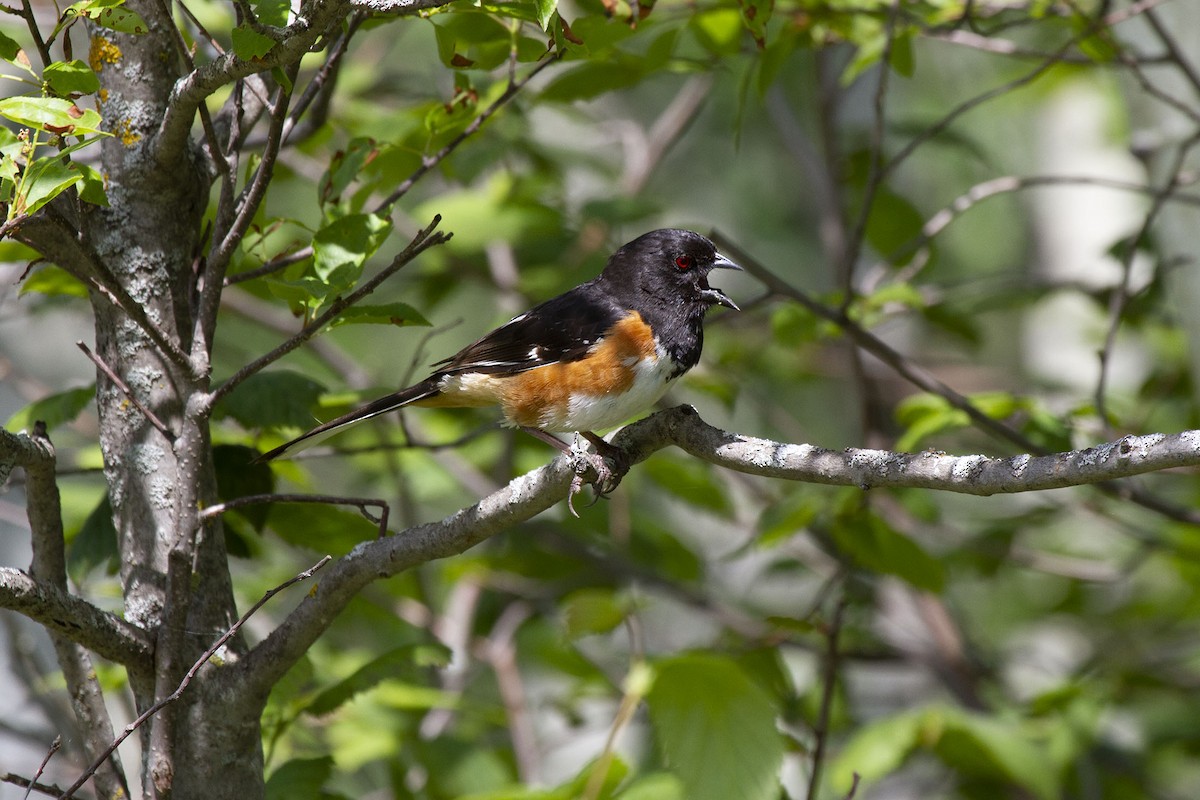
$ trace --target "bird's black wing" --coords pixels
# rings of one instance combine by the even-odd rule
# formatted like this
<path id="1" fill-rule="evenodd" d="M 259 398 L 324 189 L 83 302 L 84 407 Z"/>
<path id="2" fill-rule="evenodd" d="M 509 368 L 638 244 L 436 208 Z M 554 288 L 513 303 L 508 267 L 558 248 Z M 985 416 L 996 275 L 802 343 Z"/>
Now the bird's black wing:
<path id="1" fill-rule="evenodd" d="M 558 362 L 567 362 L 581 359 L 626 313 L 610 298 L 589 282 L 543 303 L 505 323 L 451 357 L 435 363 L 437 374 L 444 375 L 478 372 L 490 374 L 511 374 Z"/>

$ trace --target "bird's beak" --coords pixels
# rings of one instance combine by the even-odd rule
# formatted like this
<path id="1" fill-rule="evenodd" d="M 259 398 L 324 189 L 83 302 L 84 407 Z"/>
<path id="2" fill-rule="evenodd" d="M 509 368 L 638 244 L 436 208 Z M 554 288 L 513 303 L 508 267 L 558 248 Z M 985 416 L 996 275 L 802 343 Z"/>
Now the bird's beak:
<path id="1" fill-rule="evenodd" d="M 739 307 L 724 293 L 719 289 L 708 287 L 706 282 L 702 288 L 701 295 L 704 300 L 711 305 L 721 305 L 736 311 L 740 311 Z M 744 268 L 718 252 L 712 265 L 712 269 L 730 269 L 740 271 Z"/>

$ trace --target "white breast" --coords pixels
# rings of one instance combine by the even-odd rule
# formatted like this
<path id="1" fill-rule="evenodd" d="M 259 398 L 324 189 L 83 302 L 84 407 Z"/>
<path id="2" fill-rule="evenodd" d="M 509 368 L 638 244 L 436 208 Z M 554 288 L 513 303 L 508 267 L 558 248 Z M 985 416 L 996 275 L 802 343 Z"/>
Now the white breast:
<path id="1" fill-rule="evenodd" d="M 634 416 L 648 411 L 659 400 L 676 377 L 676 365 L 666 353 L 659 348 L 656 357 L 636 359 L 630 362 L 634 372 L 634 379 L 628 390 L 619 394 L 577 395 L 570 400 L 565 414 L 556 419 L 547 420 L 544 429 L 557 432 L 601 431 L 613 428 Z"/>

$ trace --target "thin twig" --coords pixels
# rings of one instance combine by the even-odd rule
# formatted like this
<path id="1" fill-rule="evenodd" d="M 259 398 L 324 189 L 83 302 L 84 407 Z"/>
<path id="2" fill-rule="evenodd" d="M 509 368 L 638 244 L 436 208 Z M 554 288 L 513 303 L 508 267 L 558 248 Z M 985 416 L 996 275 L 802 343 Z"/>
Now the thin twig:
<path id="1" fill-rule="evenodd" d="M 363 11 L 355 11 L 348 19 L 345 29 L 330 48 L 325 60 L 294 105 L 283 127 L 282 140 L 288 142 L 292 134 L 296 130 L 299 119 L 316 100 L 322 99 L 322 108 L 328 104 L 324 100 L 334 85 L 331 80 L 348 48 L 349 42 L 367 18 Z"/>
<path id="2" fill-rule="evenodd" d="M 62 789 L 54 784 L 45 784 L 11 773 L 6 773 L 0 776 L 0 783 L 8 783 L 19 787 L 31 789 L 38 792 L 49 796 L 58 797 L 62 794 Z"/>
<path id="3" fill-rule="evenodd" d="M 62 738 L 59 734 L 52 742 L 49 747 L 47 752 L 26 789 L 23 800 L 28 800 L 30 794 L 33 790 L 35 785 L 44 772 L 49 762 L 62 746 Z"/>
<path id="4" fill-rule="evenodd" d="M 1171 60 L 1181 71 L 1196 92 L 1200 92 L 1200 75 L 1179 46 L 1174 37 L 1164 24 L 1162 23 L 1153 9 L 1148 8 L 1143 15 L 1167 50 Z"/>
<path id="5" fill-rule="evenodd" d="M 77 347 L 96 365 L 99 370 L 123 392 L 130 401 L 143 415 L 152 426 L 171 442 L 175 441 L 176 435 L 147 407 L 142 403 L 124 380 L 81 340 L 76 342 Z"/>
<path id="6" fill-rule="evenodd" d="M 866 231 L 874 206 L 874 202 L 879 190 L 884 183 L 883 146 L 886 118 L 886 99 L 891 67 L 889 63 L 895 40 L 895 30 L 900 7 L 900 0 L 895 0 L 887 19 L 884 47 L 878 68 L 879 76 L 873 99 L 873 116 L 869 149 L 870 155 L 869 172 L 858 216 L 849 238 L 847 248 L 843 255 L 843 262 L 839 267 L 841 274 L 842 310 L 846 311 L 854 301 L 855 295 L 853 281 L 856 263 L 863 247 Z"/>
<path id="7" fill-rule="evenodd" d="M 75 246 L 78 255 L 86 265 L 76 276 L 88 283 L 116 307 L 125 313 L 164 355 L 188 374 L 194 376 L 193 364 L 187 355 L 160 326 L 150 319 L 143 305 L 134 299 L 92 245 L 85 238 L 80 230 L 51 204 L 42 209 L 46 219 L 58 228 L 61 236 Z"/>
<path id="8" fill-rule="evenodd" d="M 272 350 L 239 370 L 210 394 L 209 401 L 210 406 L 226 395 L 242 382 L 297 348 L 319 332 L 342 311 L 365 298 L 396 272 L 428 248 L 447 242 L 453 234 L 433 232 L 442 219 L 437 214 L 429 226 L 417 233 L 408 246 L 395 257 L 389 266 L 344 298 L 337 298 L 326 311 L 313 320 L 296 334 Z"/>
<path id="9" fill-rule="evenodd" d="M 234 509 L 249 505 L 269 503 L 305 503 L 335 505 L 349 505 L 357 507 L 364 517 L 378 526 L 378 534 L 380 538 L 386 536 L 390 510 L 389 504 L 383 500 L 371 498 L 362 498 L 326 495 L 280 494 L 261 494 L 244 496 L 210 506 L 198 513 L 201 520 L 208 520 Z M 367 510 L 371 507 L 378 507 L 381 511 L 380 516 L 376 517 Z"/>
<path id="10" fill-rule="evenodd" d="M 975 426 L 999 439 L 1012 443 L 1028 453 L 1044 455 L 1047 451 L 1014 428 L 984 413 L 976 404 L 836 309 L 830 308 L 780 278 L 759 264 L 748 254 L 719 232 L 713 231 L 710 236 L 751 275 L 764 283 L 773 294 L 791 299 L 816 316 L 834 324 L 851 338 L 855 344 L 871 353 L 911 384 L 927 392 L 941 396 L 954 407 L 964 412 Z M 1177 521 L 1195 524 L 1200 518 L 1190 509 L 1174 505 L 1135 487 L 1106 484 L 1098 486 L 1101 490 L 1128 500 Z"/>
<path id="11" fill-rule="evenodd" d="M 1007 175 L 988 179 L 972 186 L 939 211 L 930 216 L 923 225 L 919 234 L 898 247 L 867 271 L 873 274 L 889 274 L 897 282 L 912 281 L 927 263 L 928 259 L 914 259 L 912 264 L 896 273 L 888 267 L 888 263 L 908 253 L 921 250 L 957 219 L 983 201 L 999 195 L 1035 188 L 1085 185 L 1149 195 L 1156 200 L 1165 193 L 1146 184 L 1097 176 L 1075 175 L 1047 175 L 1019 176 Z M 1192 206 L 1200 206 L 1200 196 L 1166 190 L 1166 200 Z"/>
<path id="12" fill-rule="evenodd" d="M 424 158 L 418 168 L 376 207 L 375 213 L 380 214 L 387 210 L 406 194 L 424 175 L 447 157 L 463 142 L 478 131 L 486 121 L 506 104 L 525 86 L 542 71 L 559 60 L 560 55 L 554 53 L 538 64 L 521 80 L 510 81 L 503 93 L 477 116 L 469 125 L 435 154 Z"/>
<path id="13" fill-rule="evenodd" d="M 1196 132 L 1185 142 L 1178 147 L 1174 161 L 1168 171 L 1169 176 L 1163 189 L 1155 193 L 1153 202 L 1146 213 L 1141 226 L 1135 235 L 1131 238 L 1121 260 L 1122 273 L 1121 280 L 1110 300 L 1108 326 L 1103 346 L 1099 354 L 1099 372 L 1095 393 L 1096 411 L 1106 432 L 1111 432 L 1107 410 L 1107 389 L 1112 362 L 1112 354 L 1125 310 L 1130 300 L 1130 288 L 1134 261 L 1140 244 L 1144 241 L 1172 193 L 1180 184 L 1181 172 L 1192 150 L 1200 140 L 1200 132 Z"/>
<path id="14" fill-rule="evenodd" d="M 254 175 L 237 200 L 236 211 L 225 232 L 214 236 L 214 241 L 206 261 L 199 313 L 197 317 L 197 328 L 192 345 L 194 356 L 202 351 L 207 353 L 211 348 L 225 275 L 234 253 L 246 234 L 266 195 L 283 138 L 282 132 L 291 96 L 291 91 L 281 85 L 275 107 L 271 112 L 269 131 L 265 147 Z M 299 66 L 298 61 L 287 68 L 289 82 L 294 81 Z"/>
<path id="15" fill-rule="evenodd" d="M 46 42 L 43 38 L 37 24 L 35 16 L 29 0 L 22 0 L 22 11 L 20 14 L 25 20 L 33 41 L 41 59 L 43 67 L 48 66 L 53 60 Z"/>
<path id="16" fill-rule="evenodd" d="M 156 702 L 123 729 L 105 752 L 101 754 L 67 790 L 60 795 L 59 800 L 69 800 L 87 781 L 122 743 L 148 720 L 168 705 L 178 700 L 204 664 L 232 638 L 258 610 L 276 594 L 298 582 L 308 579 L 332 559 L 327 555 L 311 567 L 301 572 L 268 591 L 201 655 L 187 672 L 176 689 L 169 695 Z"/>
<path id="17" fill-rule="evenodd" d="M 238 283 L 251 280 L 272 274 L 304 260 L 313 254 L 313 249 L 310 245 L 297 251 L 279 256 L 254 269 L 231 276 L 225 277 L 224 282 L 225 287 Z"/>
<path id="18" fill-rule="evenodd" d="M 816 723 L 814 727 L 815 745 L 812 758 L 812 766 L 807 793 L 807 800 L 816 800 L 818 795 L 825 754 L 828 742 L 829 724 L 837 682 L 840 659 L 838 644 L 841 631 L 843 615 L 848 602 L 844 595 L 836 604 L 833 616 L 826 634 L 826 649 L 822 677 L 823 685 L 820 706 Z"/>
<path id="19" fill-rule="evenodd" d="M 468 138 L 479 131 L 484 123 L 505 105 L 541 71 L 558 60 L 558 56 L 552 56 L 534 67 L 526 77 L 518 81 L 510 82 L 504 93 L 485 109 L 457 136 L 434 155 L 423 158 L 422 163 L 386 198 L 375 207 L 373 214 L 384 214 L 416 184 L 426 174 L 449 156 Z M 226 285 L 250 280 L 272 274 L 313 255 L 314 248 L 310 245 L 296 251 L 276 258 L 251 271 L 226 278 Z"/>

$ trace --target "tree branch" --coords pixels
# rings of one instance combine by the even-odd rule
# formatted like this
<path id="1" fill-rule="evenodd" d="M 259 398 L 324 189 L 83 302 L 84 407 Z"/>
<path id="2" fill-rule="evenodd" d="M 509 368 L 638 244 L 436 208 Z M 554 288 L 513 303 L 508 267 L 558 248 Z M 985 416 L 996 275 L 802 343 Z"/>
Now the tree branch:
<path id="1" fill-rule="evenodd" d="M 434 231 L 441 219 L 438 215 L 426 228 L 418 232 L 406 248 L 394 258 L 390 265 L 344 298 L 338 297 L 326 311 L 314 319 L 299 332 L 269 352 L 242 368 L 212 392 L 209 398 L 209 408 L 246 379 L 300 346 L 319 332 L 342 311 L 363 299 L 401 268 L 427 249 L 448 241 L 451 235 Z"/>
<path id="2" fill-rule="evenodd" d="M 154 643 L 146 631 L 48 583 L 34 579 L 23 571 L 9 567 L 0 567 L 0 607 L 20 613 L 50 630 L 61 634 L 105 658 L 124 665 L 135 671 L 149 671 Z"/>
<path id="3" fill-rule="evenodd" d="M 725 432 L 704 422 L 691 407 L 682 406 L 657 413 L 623 429 L 612 440 L 634 464 L 673 444 L 695 457 L 742 473 L 802 482 L 869 488 L 923 488 L 977 495 L 1025 492 L 1104 482 L 1154 471 L 1200 465 L 1200 430 L 1127 437 L 1092 448 L 1043 456 L 1023 455 L 995 459 L 980 455 L 957 456 L 929 451 L 913 454 L 864 449 L 832 450 L 805 444 L 790 444 Z M 316 591 L 307 596 L 285 621 L 236 666 L 238 690 L 244 698 L 263 697 L 279 677 L 309 648 L 351 599 L 367 584 L 435 559 L 457 555 L 497 533 L 541 513 L 565 497 L 573 474 L 570 456 L 563 455 L 546 466 L 516 478 L 496 492 L 442 520 L 413 527 L 397 535 L 360 544 L 351 553 L 331 565 Z"/>
<path id="4" fill-rule="evenodd" d="M 278 32 L 278 43 L 264 57 L 246 61 L 229 50 L 212 61 L 200 66 L 177 81 L 172 91 L 168 106 L 155 137 L 154 151 L 158 164 L 172 164 L 181 154 L 200 104 L 210 95 L 224 86 L 254 74 L 299 61 L 323 34 L 349 13 L 352 7 L 349 0 L 317 0 L 304 6 L 306 14 L 299 16 L 295 22 Z"/>
<path id="5" fill-rule="evenodd" d="M 33 439 L 48 451 L 50 458 L 27 466 L 27 517 L 31 528 L 32 563 L 30 571 L 33 579 L 46 583 L 64 594 L 68 591 L 66 568 L 65 538 L 62 520 L 60 496 L 55 473 L 56 458 L 43 421 L 35 424 Z M 70 697 L 78 728 L 88 759 L 96 758 L 112 737 L 112 724 L 90 654 L 83 647 L 61 632 L 50 630 L 50 636 Z M 102 798 L 127 798 L 131 794 L 120 760 L 114 756 L 111 760 L 103 759 L 96 775 L 96 792 Z M 32 780 L 37 781 L 41 773 L 40 769 Z"/>
<path id="6" fill-rule="evenodd" d="M 356 8 L 411 13 L 448 4 L 452 0 L 413 0 L 401 3 L 364 2 L 360 0 L 315 0 L 304 4 L 294 23 L 280 30 L 259 25 L 261 32 L 276 33 L 278 42 L 264 57 L 248 60 L 242 59 L 232 51 L 227 51 L 214 60 L 197 68 L 176 82 L 166 112 L 155 136 L 154 151 L 159 164 L 172 164 L 180 156 L 198 109 L 206 98 L 224 86 L 251 75 L 297 62 L 315 45 L 319 38 L 336 25 Z"/>
<path id="7" fill-rule="evenodd" d="M 60 800 L 69 800 L 86 782 L 107 758 L 111 756 L 125 739 L 161 710 L 179 699 L 205 664 L 234 636 L 257 611 L 279 592 L 298 582 L 308 579 L 331 559 L 326 555 L 317 563 L 268 591 L 249 609 L 191 665 L 173 692 L 157 701 L 124 728 L 121 732 L 77 780 L 60 796 Z"/>

